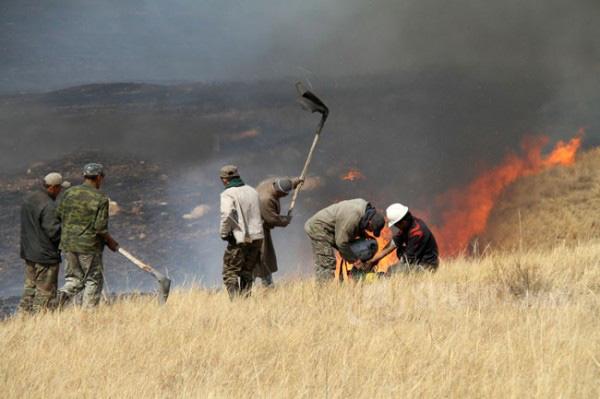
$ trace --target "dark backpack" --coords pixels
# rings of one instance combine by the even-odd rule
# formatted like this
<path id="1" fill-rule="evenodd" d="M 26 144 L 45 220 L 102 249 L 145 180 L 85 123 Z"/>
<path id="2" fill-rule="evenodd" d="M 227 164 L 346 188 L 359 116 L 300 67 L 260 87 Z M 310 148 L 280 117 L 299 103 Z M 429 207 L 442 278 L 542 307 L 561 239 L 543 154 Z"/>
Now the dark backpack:
<path id="1" fill-rule="evenodd" d="M 363 262 L 367 261 L 375 256 L 378 250 L 378 245 L 376 240 L 369 238 L 365 238 L 350 242 L 350 247 L 355 256 Z"/>

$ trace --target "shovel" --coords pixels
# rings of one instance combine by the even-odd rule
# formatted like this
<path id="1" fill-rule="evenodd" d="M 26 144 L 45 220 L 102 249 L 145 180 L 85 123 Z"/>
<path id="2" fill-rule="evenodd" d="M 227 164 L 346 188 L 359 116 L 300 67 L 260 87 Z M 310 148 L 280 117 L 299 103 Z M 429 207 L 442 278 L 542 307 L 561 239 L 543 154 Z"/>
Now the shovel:
<path id="1" fill-rule="evenodd" d="M 312 159 L 314 151 L 319 140 L 322 129 L 329 113 L 328 107 L 315 94 L 310 91 L 306 90 L 301 82 L 297 82 L 296 86 L 299 96 L 298 101 L 304 109 L 312 113 L 316 112 L 321 114 L 321 119 L 317 127 L 314 139 L 303 168 L 300 178 L 302 182 L 296 188 L 293 195 L 288 213 L 288 215 L 291 215 L 297 199 L 307 173 L 308 167 Z"/>
<path id="2" fill-rule="evenodd" d="M 160 304 L 165 304 L 170 292 L 171 280 L 156 270 L 154 268 L 138 259 L 126 250 L 122 248 L 118 248 L 118 252 L 129 260 L 141 269 L 151 274 L 155 277 L 158 282 L 159 286 L 159 295 L 158 299 Z"/>

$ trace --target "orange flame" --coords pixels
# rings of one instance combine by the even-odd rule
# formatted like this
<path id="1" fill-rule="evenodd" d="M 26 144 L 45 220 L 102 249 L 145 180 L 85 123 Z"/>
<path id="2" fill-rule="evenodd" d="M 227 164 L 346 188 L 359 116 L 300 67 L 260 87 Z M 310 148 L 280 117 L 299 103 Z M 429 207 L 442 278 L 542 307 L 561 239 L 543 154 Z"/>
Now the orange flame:
<path id="1" fill-rule="evenodd" d="M 580 147 L 583 131 L 580 130 L 577 136 L 567 142 L 559 141 L 548 156 L 542 155 L 542 149 L 549 140 L 545 137 L 524 140 L 523 144 L 524 156 L 520 157 L 514 154 L 508 154 L 500 165 L 482 174 L 467 186 L 460 189 L 453 189 L 443 194 L 437 198 L 436 205 L 447 209 L 441 213 L 442 226 L 433 230 L 443 255 L 456 255 L 466 249 L 472 239 L 485 231 L 488 219 L 494 205 L 506 187 L 521 177 L 536 174 L 554 166 L 561 165 L 566 166 L 574 164 L 576 153 Z"/>
<path id="2" fill-rule="evenodd" d="M 341 176 L 341 179 L 347 181 L 352 181 L 365 179 L 365 178 L 364 174 L 357 169 L 355 168 L 351 168 L 345 175 Z"/>

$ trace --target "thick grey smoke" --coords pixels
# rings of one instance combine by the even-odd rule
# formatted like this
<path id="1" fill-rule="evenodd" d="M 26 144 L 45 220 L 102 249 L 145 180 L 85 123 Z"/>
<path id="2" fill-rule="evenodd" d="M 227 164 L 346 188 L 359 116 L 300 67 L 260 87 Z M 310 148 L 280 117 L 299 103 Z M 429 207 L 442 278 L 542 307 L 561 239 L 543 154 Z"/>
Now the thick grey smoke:
<path id="1" fill-rule="evenodd" d="M 543 74 L 584 77 L 598 72 L 600 57 L 600 3 L 594 0 L 525 0 L 489 1 L 467 0 L 448 1 L 440 0 L 306 0 L 299 2 L 260 0 L 250 2 L 206 0 L 153 1 L 149 0 L 62 1 L 4 0 L 0 6 L 0 91 L 43 90 L 82 83 L 116 81 L 242 81 L 298 76 L 320 77 L 422 70 L 426 68 L 473 67 L 483 73 L 494 73 L 517 68 L 533 75 Z"/>

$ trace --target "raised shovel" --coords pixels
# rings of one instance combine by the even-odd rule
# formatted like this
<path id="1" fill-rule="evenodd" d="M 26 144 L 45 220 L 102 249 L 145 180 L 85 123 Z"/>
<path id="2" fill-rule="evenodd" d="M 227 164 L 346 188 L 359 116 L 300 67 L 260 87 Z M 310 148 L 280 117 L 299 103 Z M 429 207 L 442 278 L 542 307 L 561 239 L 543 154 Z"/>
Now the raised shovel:
<path id="1" fill-rule="evenodd" d="M 123 248 L 119 248 L 118 252 L 129 260 L 141 269 L 151 274 L 155 277 L 158 282 L 159 286 L 159 295 L 158 299 L 160 304 L 165 304 L 170 292 L 171 280 L 161 273 L 149 265 L 140 260 Z"/>
<path id="2" fill-rule="evenodd" d="M 288 213 L 288 215 L 291 215 L 293 209 L 307 173 L 309 165 L 312 159 L 314 151 L 319 140 L 322 129 L 329 113 L 328 107 L 315 94 L 310 91 L 305 89 L 301 82 L 297 82 L 296 86 L 299 96 L 298 101 L 304 109 L 312 113 L 316 112 L 321 114 L 321 118 L 316 130 L 315 136 L 300 176 L 301 182 L 296 188 L 294 192 Z"/>

